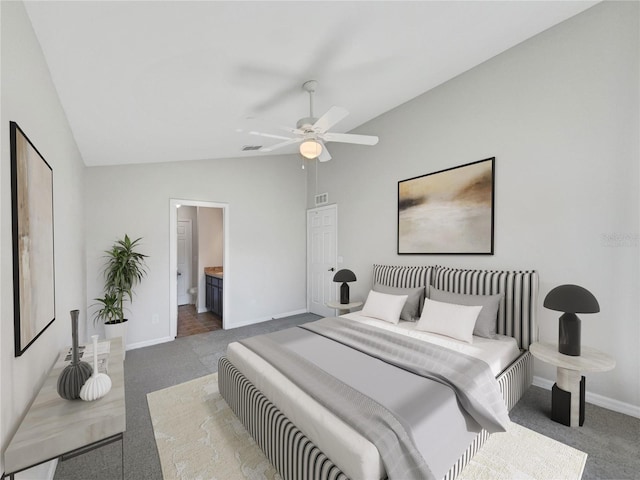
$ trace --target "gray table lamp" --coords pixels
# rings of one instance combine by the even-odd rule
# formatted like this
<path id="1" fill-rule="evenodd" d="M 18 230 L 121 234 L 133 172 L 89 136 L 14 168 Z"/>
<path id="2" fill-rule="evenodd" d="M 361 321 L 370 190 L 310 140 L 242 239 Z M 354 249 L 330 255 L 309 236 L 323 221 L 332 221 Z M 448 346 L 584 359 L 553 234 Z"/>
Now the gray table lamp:
<path id="1" fill-rule="evenodd" d="M 559 346 L 558 351 L 563 354 L 573 356 L 580 356 L 581 350 L 581 320 L 577 317 L 576 313 L 596 313 L 600 311 L 599 305 L 595 297 L 587 290 L 582 287 L 575 285 L 568 284 L 559 286 L 551 290 L 544 299 L 544 307 L 557 311 L 566 312 L 559 318 Z"/>
<path id="2" fill-rule="evenodd" d="M 355 274 L 351 271 L 347 269 L 341 269 L 334 275 L 333 282 L 342 282 L 340 289 L 340 304 L 349 304 L 349 287 L 347 282 L 352 282 L 357 280 Z"/>

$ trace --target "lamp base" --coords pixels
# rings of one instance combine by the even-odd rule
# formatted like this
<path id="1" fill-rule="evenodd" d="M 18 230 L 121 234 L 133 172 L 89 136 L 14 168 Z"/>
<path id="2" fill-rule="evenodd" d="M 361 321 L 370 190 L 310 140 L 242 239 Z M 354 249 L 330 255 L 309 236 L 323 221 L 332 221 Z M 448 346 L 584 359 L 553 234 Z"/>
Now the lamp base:
<path id="1" fill-rule="evenodd" d="M 581 356 L 581 320 L 573 313 L 564 313 L 559 320 L 559 346 L 558 351 L 563 354 L 573 356 Z"/>
<path id="2" fill-rule="evenodd" d="M 347 283 L 343 282 L 340 288 L 340 303 L 343 304 L 348 304 L 349 302 L 349 287 Z"/>

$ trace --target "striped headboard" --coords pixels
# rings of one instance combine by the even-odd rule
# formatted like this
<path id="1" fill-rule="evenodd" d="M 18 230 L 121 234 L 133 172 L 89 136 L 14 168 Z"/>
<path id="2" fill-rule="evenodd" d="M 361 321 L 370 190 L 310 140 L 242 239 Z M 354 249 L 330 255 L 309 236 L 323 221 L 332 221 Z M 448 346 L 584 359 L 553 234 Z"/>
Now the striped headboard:
<path id="1" fill-rule="evenodd" d="M 402 288 L 412 288 L 430 285 L 433 267 L 429 266 L 390 266 L 373 264 L 373 283 Z"/>
<path id="2" fill-rule="evenodd" d="M 440 266 L 395 266 L 373 265 L 373 279 L 375 283 L 404 288 L 432 285 L 436 288 L 456 293 L 488 295 L 501 293 L 504 295 L 498 311 L 497 333 L 514 337 L 517 341 L 520 348 L 528 349 L 529 345 L 537 340 L 538 333 L 536 319 L 538 287 L 538 274 L 534 271 L 495 271 L 458 269 Z"/>

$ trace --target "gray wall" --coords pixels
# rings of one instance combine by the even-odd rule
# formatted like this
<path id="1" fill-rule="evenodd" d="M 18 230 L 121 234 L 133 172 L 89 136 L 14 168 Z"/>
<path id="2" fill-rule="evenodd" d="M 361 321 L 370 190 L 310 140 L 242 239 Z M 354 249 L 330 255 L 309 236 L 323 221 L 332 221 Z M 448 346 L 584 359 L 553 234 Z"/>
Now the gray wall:
<path id="1" fill-rule="evenodd" d="M 357 132 L 380 135 L 380 143 L 374 147 L 328 144 L 334 160 L 318 166 L 318 191 L 313 174 L 308 179 L 308 206 L 313 207 L 313 194 L 327 191 L 331 201 L 339 204 L 339 255 L 344 257 L 343 267 L 354 269 L 359 281 L 351 285 L 353 298 L 365 299 L 371 284 L 371 264 L 431 264 L 490 269 L 538 269 L 540 276 L 539 327 L 541 341 L 557 342 L 558 313 L 542 308 L 542 299 L 552 287 L 571 282 L 589 289 L 600 301 L 601 313 L 582 316 L 583 343 L 613 355 L 619 364 L 612 372 L 587 375 L 588 391 L 623 410 L 640 415 L 639 343 L 640 339 L 638 227 L 639 141 L 639 65 L 638 2 L 604 2 L 463 74 L 360 127 Z M 496 164 L 495 256 L 400 256 L 396 255 L 397 181 L 494 156 Z M 536 361 L 535 375 L 548 380 L 555 379 L 555 369 Z"/>
<path id="2" fill-rule="evenodd" d="M 254 158 L 87 168 L 86 204 L 87 299 L 95 298 L 101 291 L 102 281 L 98 274 L 101 254 L 113 241 L 126 233 L 133 237 L 143 237 L 141 251 L 148 255 L 148 275 L 137 289 L 128 313 L 130 318 L 127 340 L 129 346 L 142 346 L 169 339 L 169 203 L 172 198 L 228 204 L 229 226 L 229 244 L 225 246 L 229 253 L 229 263 L 225 272 L 225 292 L 229 299 L 225 306 L 225 328 L 266 320 L 306 309 L 305 284 L 305 206 L 306 184 L 305 174 L 292 156 L 271 156 Z M 159 315 L 159 323 L 151 324 L 154 313 Z"/>
<path id="3" fill-rule="evenodd" d="M 54 87 L 45 61 L 22 2 L 0 2 L 1 16 L 1 104 L 0 221 L 1 225 L 0 250 L 1 263 L 0 328 L 0 450 L 2 454 L 62 347 L 71 344 L 70 310 L 79 309 L 83 326 L 86 319 L 83 188 L 85 168 Z M 9 121 L 16 121 L 53 169 L 55 276 L 55 322 L 19 357 L 14 357 L 13 298 L 11 215 L 10 155 Z M 49 463 L 37 470 L 26 473 L 28 478 L 44 478 Z M 0 471 L 3 471 L 2 458 L 0 454 Z"/>

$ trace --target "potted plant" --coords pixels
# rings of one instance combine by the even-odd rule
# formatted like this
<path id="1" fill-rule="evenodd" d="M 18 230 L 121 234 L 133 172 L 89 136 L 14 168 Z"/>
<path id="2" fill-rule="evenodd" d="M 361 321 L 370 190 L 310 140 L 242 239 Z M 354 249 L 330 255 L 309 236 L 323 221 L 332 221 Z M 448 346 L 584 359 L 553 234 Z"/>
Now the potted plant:
<path id="1" fill-rule="evenodd" d="M 98 308 L 94 316 L 95 321 L 102 321 L 105 326 L 105 338 L 113 338 L 119 336 L 123 337 L 123 349 L 126 345 L 126 324 L 127 320 L 124 316 L 124 301 L 132 302 L 134 288 L 146 274 L 145 255 L 135 251 L 141 238 L 132 241 L 125 233 L 124 238 L 117 240 L 110 250 L 105 251 L 105 263 L 103 269 L 103 274 L 105 279 L 104 296 L 96 299 Z"/>

